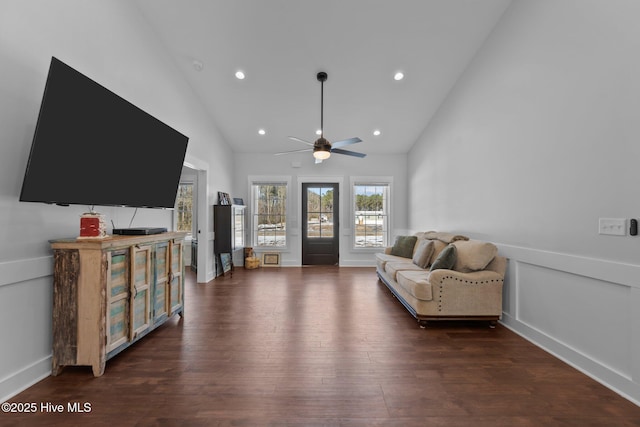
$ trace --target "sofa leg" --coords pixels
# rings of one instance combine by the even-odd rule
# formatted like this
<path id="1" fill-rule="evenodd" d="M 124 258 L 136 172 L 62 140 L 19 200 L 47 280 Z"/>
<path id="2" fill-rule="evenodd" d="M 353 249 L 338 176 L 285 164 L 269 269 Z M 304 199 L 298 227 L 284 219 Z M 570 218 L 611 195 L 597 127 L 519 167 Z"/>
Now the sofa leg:
<path id="1" fill-rule="evenodd" d="M 495 329 L 497 324 L 497 321 L 496 320 L 493 320 L 489 321 L 489 327 L 493 329 Z"/>
<path id="2" fill-rule="evenodd" d="M 427 326 L 427 321 L 425 320 L 419 320 L 419 325 L 421 329 L 425 329 Z"/>

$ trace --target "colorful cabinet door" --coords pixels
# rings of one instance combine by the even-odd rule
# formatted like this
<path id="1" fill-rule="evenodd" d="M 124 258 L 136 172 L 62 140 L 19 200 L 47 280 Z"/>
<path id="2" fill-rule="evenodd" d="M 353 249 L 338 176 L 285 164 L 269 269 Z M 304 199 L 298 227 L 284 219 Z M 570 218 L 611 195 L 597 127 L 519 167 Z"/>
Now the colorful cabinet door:
<path id="1" fill-rule="evenodd" d="M 106 351 L 109 352 L 125 343 L 129 342 L 129 314 L 130 310 L 129 299 L 129 294 L 131 285 L 130 276 L 130 256 L 128 250 L 120 250 L 118 251 L 110 251 L 107 255 L 107 308 L 106 312 L 107 318 L 107 342 Z"/>
<path id="2" fill-rule="evenodd" d="M 170 254 L 169 241 L 165 242 L 159 243 L 156 246 L 155 259 L 155 268 L 156 274 L 153 295 L 153 317 L 154 323 L 161 320 L 169 315 L 169 278 Z"/>
<path id="3" fill-rule="evenodd" d="M 131 284 L 130 329 L 129 339 L 133 340 L 141 334 L 149 330 L 151 323 L 151 304 L 150 299 L 152 279 L 151 258 L 153 247 L 152 245 L 137 245 L 131 247 L 131 269 L 132 273 Z"/>
<path id="4" fill-rule="evenodd" d="M 170 251 L 169 291 L 169 303 L 170 315 L 178 311 L 182 312 L 183 304 L 183 292 L 184 280 L 183 273 L 184 269 L 183 256 L 183 251 L 184 245 L 182 240 L 178 241 L 172 240 L 169 245 Z"/>

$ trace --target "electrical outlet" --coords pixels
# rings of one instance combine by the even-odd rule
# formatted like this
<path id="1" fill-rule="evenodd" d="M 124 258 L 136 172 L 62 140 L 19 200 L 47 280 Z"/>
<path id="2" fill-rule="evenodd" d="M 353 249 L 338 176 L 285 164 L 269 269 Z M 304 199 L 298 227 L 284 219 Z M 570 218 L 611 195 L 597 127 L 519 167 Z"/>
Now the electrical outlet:
<path id="1" fill-rule="evenodd" d="M 615 235 L 626 236 L 626 219 L 622 218 L 599 218 L 599 234 L 604 235 Z"/>

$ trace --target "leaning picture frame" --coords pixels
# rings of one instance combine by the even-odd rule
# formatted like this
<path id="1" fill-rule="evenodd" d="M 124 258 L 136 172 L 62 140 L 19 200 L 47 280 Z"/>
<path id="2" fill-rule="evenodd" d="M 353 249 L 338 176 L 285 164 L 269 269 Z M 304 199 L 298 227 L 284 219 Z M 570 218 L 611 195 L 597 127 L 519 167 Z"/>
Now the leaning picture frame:
<path id="1" fill-rule="evenodd" d="M 222 275 L 224 275 L 228 272 L 232 272 L 232 263 L 231 254 L 229 253 L 221 253 L 219 254 L 220 258 L 220 263 L 222 270 Z"/>
<path id="2" fill-rule="evenodd" d="M 262 258 L 261 263 L 263 267 L 280 267 L 280 253 L 276 252 L 266 252 L 262 253 Z"/>

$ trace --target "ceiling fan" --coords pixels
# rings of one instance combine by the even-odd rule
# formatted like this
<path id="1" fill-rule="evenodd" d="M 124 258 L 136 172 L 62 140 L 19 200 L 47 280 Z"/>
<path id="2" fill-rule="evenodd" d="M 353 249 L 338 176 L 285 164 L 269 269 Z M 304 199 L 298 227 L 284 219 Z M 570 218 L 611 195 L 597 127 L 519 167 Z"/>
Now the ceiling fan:
<path id="1" fill-rule="evenodd" d="M 323 111 L 324 107 L 323 100 L 323 86 L 328 76 L 326 72 L 319 72 L 317 75 L 317 80 L 321 82 L 321 116 L 320 137 L 314 143 L 297 137 L 289 136 L 290 139 L 312 146 L 312 148 L 276 153 L 274 155 L 281 155 L 302 152 L 313 151 L 313 155 L 315 159 L 315 163 L 320 163 L 324 160 L 328 159 L 332 153 L 347 155 L 357 157 L 363 158 L 367 155 L 365 154 L 340 148 L 342 147 L 363 141 L 361 139 L 356 137 L 338 141 L 332 143 L 324 138 L 323 127 Z"/>

